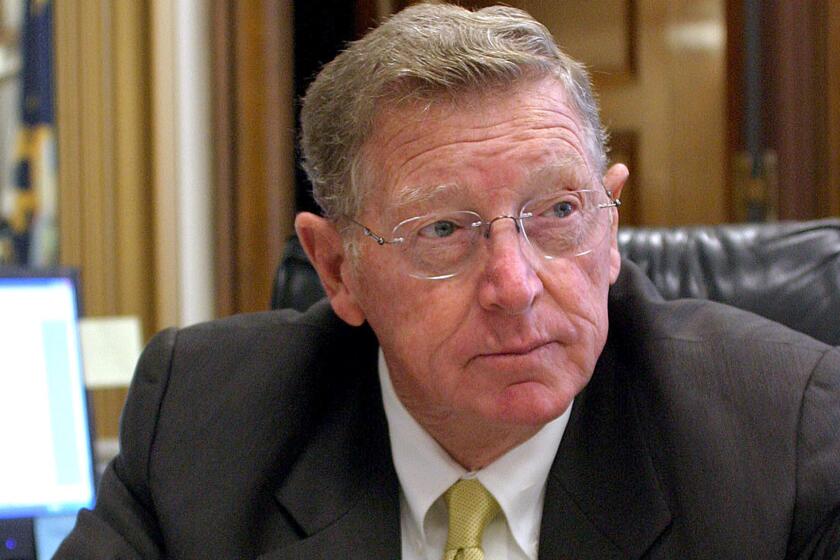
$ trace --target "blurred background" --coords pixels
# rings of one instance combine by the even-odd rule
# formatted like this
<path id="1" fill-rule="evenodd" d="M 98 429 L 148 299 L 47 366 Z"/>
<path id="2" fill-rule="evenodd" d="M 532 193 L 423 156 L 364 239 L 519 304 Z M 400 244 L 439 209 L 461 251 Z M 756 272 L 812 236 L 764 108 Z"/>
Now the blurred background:
<path id="1" fill-rule="evenodd" d="M 0 0 L 0 262 L 35 266 L 67 265 L 80 269 L 85 313 L 89 316 L 133 316 L 139 318 L 144 339 L 163 327 L 190 323 L 239 312 L 268 309 L 273 275 L 297 211 L 313 208 L 306 179 L 295 162 L 296 103 L 312 76 L 347 43 L 411 1 L 387 0 Z M 809 219 L 840 215 L 840 3 L 836 0 L 785 1 L 761 0 L 508 0 L 508 4 L 526 9 L 551 29 L 560 45 L 590 67 L 611 138 L 611 159 L 626 163 L 632 172 L 620 214 L 623 225 L 665 225 Z M 97 434 L 113 438 L 126 388 L 108 387 L 92 391 Z M 474 8 L 493 3 L 478 0 L 457 2 Z"/>

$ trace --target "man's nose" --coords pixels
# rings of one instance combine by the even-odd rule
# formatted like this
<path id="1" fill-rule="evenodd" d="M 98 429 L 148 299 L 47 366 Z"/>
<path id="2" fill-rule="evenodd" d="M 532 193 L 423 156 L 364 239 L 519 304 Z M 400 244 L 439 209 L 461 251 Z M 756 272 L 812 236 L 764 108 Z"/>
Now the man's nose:
<path id="1" fill-rule="evenodd" d="M 490 223 L 486 232 L 486 259 L 479 289 L 479 301 L 484 309 L 502 311 L 509 314 L 519 314 L 528 310 L 542 291 L 543 285 L 534 268 L 528 245 L 519 229 L 516 219 L 497 219 Z"/>

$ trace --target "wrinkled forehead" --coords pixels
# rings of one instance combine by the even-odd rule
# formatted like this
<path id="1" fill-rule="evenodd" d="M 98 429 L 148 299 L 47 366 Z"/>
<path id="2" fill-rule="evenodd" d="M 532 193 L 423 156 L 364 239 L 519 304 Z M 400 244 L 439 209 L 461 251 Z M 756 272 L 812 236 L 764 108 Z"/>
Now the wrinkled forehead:
<path id="1" fill-rule="evenodd" d="M 592 187 L 596 180 L 587 161 L 573 153 L 558 153 L 556 158 L 544 164 L 527 170 L 519 184 L 509 186 L 511 190 L 515 190 L 523 200 L 539 197 L 548 193 L 564 190 L 573 191 Z M 474 206 L 476 197 L 481 198 L 483 194 L 481 186 L 461 181 L 447 181 L 449 182 L 413 183 L 398 185 L 390 192 L 382 193 L 388 209 L 399 214 L 409 209 L 429 209 L 439 207 L 456 207 L 460 205 L 465 208 Z"/>
<path id="2" fill-rule="evenodd" d="M 476 146 L 487 144 L 500 153 L 498 175 L 515 170 L 515 177 L 501 179 L 504 188 L 518 190 L 523 196 L 540 194 L 546 189 L 558 188 L 579 189 L 591 184 L 595 179 L 586 149 L 585 134 L 580 116 L 569 106 L 563 86 L 552 78 L 523 83 L 498 91 L 470 94 L 457 99 L 407 100 L 381 106 L 360 157 L 366 186 L 365 210 L 383 212 L 396 208 L 467 202 L 481 195 L 484 185 L 470 179 L 471 155 L 483 153 Z M 508 114 L 521 108 L 541 104 L 539 110 L 518 115 L 522 124 L 510 127 L 510 132 L 498 135 L 501 141 L 483 132 L 505 122 Z M 552 127 L 568 129 L 567 142 L 540 141 L 541 131 Z M 515 155 L 518 165 L 511 167 L 508 155 Z M 478 131 L 473 139 L 466 133 L 474 127 Z M 427 157 L 427 153 L 444 154 L 443 158 Z M 485 157 L 481 164 L 489 164 Z M 556 125 L 559 118 L 563 127 Z"/>

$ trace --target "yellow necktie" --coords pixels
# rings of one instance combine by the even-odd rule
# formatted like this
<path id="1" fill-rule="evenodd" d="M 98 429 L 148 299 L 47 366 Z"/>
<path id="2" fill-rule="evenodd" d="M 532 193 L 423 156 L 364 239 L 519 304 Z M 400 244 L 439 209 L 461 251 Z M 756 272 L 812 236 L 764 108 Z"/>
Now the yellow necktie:
<path id="1" fill-rule="evenodd" d="M 449 524 L 447 541 L 443 560 L 484 560 L 484 554 L 481 545 L 482 536 L 486 527 L 500 511 L 500 506 L 487 489 L 476 479 L 462 479 L 451 486 L 444 495 L 449 511 Z"/>

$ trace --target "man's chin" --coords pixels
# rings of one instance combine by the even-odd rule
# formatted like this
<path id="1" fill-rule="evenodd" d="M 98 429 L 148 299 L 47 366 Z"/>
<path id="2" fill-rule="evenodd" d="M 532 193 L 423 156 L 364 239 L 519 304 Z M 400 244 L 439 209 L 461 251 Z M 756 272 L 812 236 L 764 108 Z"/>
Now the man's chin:
<path id="1" fill-rule="evenodd" d="M 501 422 L 509 424 L 539 428 L 562 415 L 569 407 L 575 395 L 573 391 L 564 391 L 548 387 L 541 383 L 532 381 L 527 381 L 508 386 L 497 399 L 496 406 L 496 418 Z"/>

